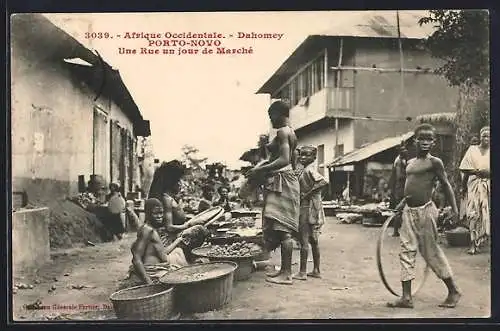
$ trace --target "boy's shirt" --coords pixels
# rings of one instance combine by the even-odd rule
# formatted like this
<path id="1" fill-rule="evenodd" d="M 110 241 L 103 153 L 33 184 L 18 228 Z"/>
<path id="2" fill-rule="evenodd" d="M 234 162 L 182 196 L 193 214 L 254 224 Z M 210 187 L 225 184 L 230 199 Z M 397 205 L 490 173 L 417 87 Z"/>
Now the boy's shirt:
<path id="1" fill-rule="evenodd" d="M 324 217 L 325 219 L 322 203 L 321 188 L 310 195 L 306 198 L 301 200 L 300 204 L 301 208 L 301 213 L 306 211 L 302 208 L 306 207 L 309 213 L 309 224 L 316 224 L 320 225 L 324 224 Z M 306 193 L 310 191 L 313 187 L 319 183 L 323 183 L 327 184 L 326 180 L 315 168 L 313 164 L 308 164 L 300 173 L 299 177 L 300 189 L 301 193 Z"/>

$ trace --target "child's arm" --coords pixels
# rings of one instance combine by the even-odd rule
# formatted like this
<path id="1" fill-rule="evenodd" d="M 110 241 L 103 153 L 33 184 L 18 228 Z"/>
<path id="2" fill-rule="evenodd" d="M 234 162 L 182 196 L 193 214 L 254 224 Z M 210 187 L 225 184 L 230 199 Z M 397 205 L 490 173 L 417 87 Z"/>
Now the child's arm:
<path id="1" fill-rule="evenodd" d="M 301 194 L 302 199 L 306 199 L 319 190 L 323 189 L 324 187 L 328 185 L 328 183 L 322 175 L 316 172 L 308 170 L 305 171 L 308 171 L 303 174 L 313 178 L 315 182 L 313 186 L 309 191 L 302 193 Z"/>
<path id="2" fill-rule="evenodd" d="M 153 282 L 147 274 L 142 260 L 143 255 L 144 255 L 147 244 L 151 235 L 151 230 L 146 227 L 142 227 L 138 233 L 137 239 L 134 243 L 131 248 L 131 252 L 133 257 L 132 262 L 136 271 L 146 284 L 150 284 Z"/>
<path id="3" fill-rule="evenodd" d="M 160 237 L 158 233 L 155 230 L 154 232 L 151 239 L 153 243 L 153 245 L 158 255 L 162 262 L 166 262 L 168 259 L 168 254 L 169 254 L 178 246 L 182 239 L 180 236 L 173 241 L 169 246 L 165 247 L 164 247 Z"/>
<path id="4" fill-rule="evenodd" d="M 444 168 L 443 162 L 438 158 L 432 158 L 433 162 L 434 168 L 435 173 L 442 186 L 444 192 L 446 196 L 448 202 L 452 208 L 453 213 L 457 216 L 458 214 L 458 210 L 456 202 L 455 195 Z"/>

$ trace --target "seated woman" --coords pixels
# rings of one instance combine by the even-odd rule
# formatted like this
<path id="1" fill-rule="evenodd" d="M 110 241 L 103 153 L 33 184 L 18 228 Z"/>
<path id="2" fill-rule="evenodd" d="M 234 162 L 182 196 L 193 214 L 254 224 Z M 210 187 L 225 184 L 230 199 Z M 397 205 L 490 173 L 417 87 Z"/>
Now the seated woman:
<path id="1" fill-rule="evenodd" d="M 132 257 L 132 264 L 129 269 L 129 273 L 127 279 L 120 285 L 120 289 L 146 284 L 151 284 L 157 282 L 162 276 L 170 271 L 191 264 L 186 257 L 186 252 L 190 252 L 193 248 L 201 246 L 205 239 L 209 234 L 208 230 L 200 225 L 191 228 L 184 232 L 166 247 L 162 243 L 158 231 L 163 225 L 163 207 L 161 202 L 156 199 L 148 199 L 145 204 L 145 224 L 140 227 L 137 233 L 137 238 L 131 247 Z"/>
<path id="2" fill-rule="evenodd" d="M 186 215 L 181 206 L 177 201 L 176 198 L 180 191 L 180 183 L 181 179 L 184 175 L 185 170 L 182 164 L 178 160 L 173 160 L 158 167 L 155 172 L 148 197 L 157 199 L 162 202 L 163 212 L 163 223 L 164 227 L 159 231 L 165 245 L 168 245 L 174 241 L 180 232 L 186 229 L 190 226 Z"/>

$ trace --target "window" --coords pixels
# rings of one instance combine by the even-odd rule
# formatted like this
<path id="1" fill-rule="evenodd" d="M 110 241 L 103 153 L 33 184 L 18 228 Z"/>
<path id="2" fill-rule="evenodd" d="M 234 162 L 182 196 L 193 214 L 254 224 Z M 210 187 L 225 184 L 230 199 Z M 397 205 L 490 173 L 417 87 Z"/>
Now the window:
<path id="1" fill-rule="evenodd" d="M 324 64 L 325 66 L 324 57 L 320 56 L 316 62 L 315 79 L 315 83 L 317 90 L 318 91 L 324 88 L 325 87 L 324 74 Z"/>
<path id="2" fill-rule="evenodd" d="M 272 98 L 276 98 L 289 101 L 291 107 L 297 105 L 301 99 L 308 97 L 319 91 L 325 87 L 324 72 L 324 56 L 321 55 L 298 74 L 286 85 L 281 88 Z"/>
<path id="3" fill-rule="evenodd" d="M 334 153 L 335 157 L 339 157 L 343 155 L 344 153 L 344 145 L 342 144 L 340 144 L 335 147 L 334 148 Z"/>

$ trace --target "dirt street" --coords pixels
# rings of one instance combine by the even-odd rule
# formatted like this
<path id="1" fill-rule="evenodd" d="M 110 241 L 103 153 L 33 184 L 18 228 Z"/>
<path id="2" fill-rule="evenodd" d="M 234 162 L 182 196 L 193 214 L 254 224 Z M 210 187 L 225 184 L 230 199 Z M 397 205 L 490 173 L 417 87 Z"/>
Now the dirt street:
<path id="1" fill-rule="evenodd" d="M 336 218 L 329 217 L 321 235 L 322 263 L 323 279 L 309 279 L 305 281 L 295 281 L 293 286 L 276 285 L 265 282 L 264 272 L 256 272 L 249 281 L 235 283 L 232 302 L 223 310 L 190 316 L 183 316 L 182 319 L 314 319 L 359 318 L 486 317 L 490 316 L 490 252 L 475 256 L 466 255 L 464 248 L 449 248 L 443 245 L 463 294 L 462 300 L 456 309 L 448 309 L 436 307 L 446 296 L 446 288 L 431 272 L 421 291 L 415 297 L 415 308 L 399 310 L 385 307 L 386 302 L 396 298 L 385 289 L 378 275 L 375 256 L 376 244 L 380 228 L 369 228 L 356 224 L 339 224 Z M 84 319 L 98 320 L 115 318 L 108 298 L 117 286 L 118 280 L 124 276 L 131 260 L 129 247 L 134 239 L 135 234 L 129 234 L 120 242 L 100 244 L 94 247 L 84 247 L 54 252 L 52 263 L 32 275 L 14 281 L 33 285 L 34 289 L 20 289 L 13 296 L 13 314 L 15 320 Z M 390 283 L 399 292 L 397 255 L 398 239 L 388 236 L 384 242 L 384 263 Z M 46 310 L 28 310 L 22 307 L 39 299 Z M 272 261 L 279 262 L 279 252 L 275 252 Z M 298 261 L 299 253 L 296 249 L 293 260 Z M 420 269 L 424 264 L 419 260 Z M 422 279 L 422 270 L 418 277 Z M 298 268 L 296 261 L 293 268 Z"/>

